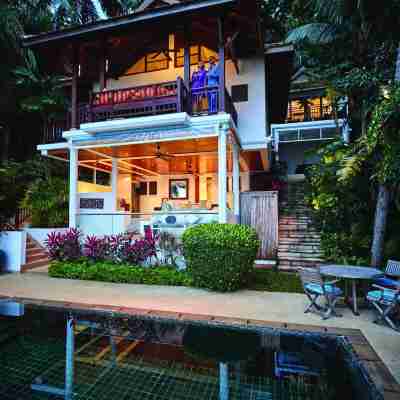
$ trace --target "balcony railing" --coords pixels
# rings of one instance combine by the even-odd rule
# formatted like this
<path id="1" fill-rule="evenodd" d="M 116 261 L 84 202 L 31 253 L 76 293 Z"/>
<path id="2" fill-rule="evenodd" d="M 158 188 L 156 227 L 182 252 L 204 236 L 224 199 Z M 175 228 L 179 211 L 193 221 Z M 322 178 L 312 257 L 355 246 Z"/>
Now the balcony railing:
<path id="1" fill-rule="evenodd" d="M 125 118 L 181 112 L 186 112 L 195 116 L 217 113 L 220 109 L 220 92 L 218 86 L 189 90 L 185 85 L 182 79 L 178 77 L 177 81 L 134 87 L 96 92 L 92 93 L 89 104 L 79 104 L 77 119 L 79 124 Z M 70 129 L 70 113 L 63 119 L 50 121 L 45 128 L 44 137 L 46 144 L 62 140 L 62 132 Z M 226 90 L 225 97 L 224 111 L 231 114 L 233 120 L 237 123 L 238 115 L 229 93 Z"/>
<path id="2" fill-rule="evenodd" d="M 286 122 L 288 123 L 305 122 L 312 121 L 329 120 L 334 119 L 334 114 L 332 105 L 324 105 L 322 106 L 310 106 L 306 109 L 300 108 L 289 108 L 287 117 Z"/>

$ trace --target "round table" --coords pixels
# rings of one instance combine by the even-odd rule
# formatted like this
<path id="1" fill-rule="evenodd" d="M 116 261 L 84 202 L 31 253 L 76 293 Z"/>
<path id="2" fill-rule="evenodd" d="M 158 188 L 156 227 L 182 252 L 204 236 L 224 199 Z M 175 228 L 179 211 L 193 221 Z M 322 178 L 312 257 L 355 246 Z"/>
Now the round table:
<path id="1" fill-rule="evenodd" d="M 325 276 L 335 277 L 337 278 L 348 279 L 352 281 L 352 291 L 353 303 L 351 309 L 355 315 L 359 315 L 358 309 L 356 288 L 357 280 L 368 280 L 373 279 L 375 276 L 383 274 L 381 270 L 374 268 L 361 266 L 343 265 L 324 265 L 320 267 L 320 273 Z"/>

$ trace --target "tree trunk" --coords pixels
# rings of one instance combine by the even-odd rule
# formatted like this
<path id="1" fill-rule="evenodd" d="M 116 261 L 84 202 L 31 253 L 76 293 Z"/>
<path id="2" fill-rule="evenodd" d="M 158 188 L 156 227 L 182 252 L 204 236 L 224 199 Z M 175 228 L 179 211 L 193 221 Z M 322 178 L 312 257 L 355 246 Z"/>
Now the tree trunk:
<path id="1" fill-rule="evenodd" d="M 373 241 L 371 249 L 371 266 L 381 266 L 383 255 L 384 242 L 386 227 L 388 211 L 389 211 L 390 193 L 389 187 L 385 185 L 381 184 L 379 187 L 379 191 L 378 196 L 376 207 L 374 227 L 373 237 Z"/>
<path id="2" fill-rule="evenodd" d="M 384 241 L 386 229 L 387 217 L 389 211 L 390 195 L 390 188 L 386 185 L 380 184 L 379 189 L 378 197 L 376 206 L 374 226 L 373 241 L 371 248 L 371 266 L 380 266 L 382 262 L 383 257 Z M 400 82 L 400 42 L 397 51 L 396 65 L 395 72 L 395 81 Z"/>

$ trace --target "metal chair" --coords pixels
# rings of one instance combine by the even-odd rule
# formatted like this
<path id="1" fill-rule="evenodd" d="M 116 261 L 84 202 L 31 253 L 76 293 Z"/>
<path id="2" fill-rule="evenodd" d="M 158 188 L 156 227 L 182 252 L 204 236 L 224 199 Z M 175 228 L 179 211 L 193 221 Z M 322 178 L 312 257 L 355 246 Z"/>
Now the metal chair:
<path id="1" fill-rule="evenodd" d="M 335 309 L 336 303 L 343 294 L 342 290 L 334 285 L 338 280 L 327 282 L 324 281 L 318 269 L 304 268 L 300 270 L 300 277 L 302 282 L 303 290 L 311 302 L 311 304 L 306 308 L 305 313 L 313 311 L 321 315 L 324 320 L 329 318 L 332 314 L 338 317 L 342 316 Z M 325 306 L 318 304 L 318 299 L 321 297 L 325 299 Z"/>
<path id="2" fill-rule="evenodd" d="M 400 286 L 400 261 L 389 260 L 386 267 L 384 274 L 377 276 L 374 280 L 374 284 L 384 287 L 396 290 L 397 287 Z"/>
<path id="3" fill-rule="evenodd" d="M 400 304 L 400 286 L 395 290 L 390 289 L 377 285 L 372 285 L 376 290 L 369 291 L 367 295 L 367 299 L 374 307 L 378 313 L 378 318 L 373 322 L 378 323 L 382 322 L 385 323 L 395 330 L 400 331 L 400 326 L 393 321 L 393 316 L 395 313 L 397 308 Z"/>

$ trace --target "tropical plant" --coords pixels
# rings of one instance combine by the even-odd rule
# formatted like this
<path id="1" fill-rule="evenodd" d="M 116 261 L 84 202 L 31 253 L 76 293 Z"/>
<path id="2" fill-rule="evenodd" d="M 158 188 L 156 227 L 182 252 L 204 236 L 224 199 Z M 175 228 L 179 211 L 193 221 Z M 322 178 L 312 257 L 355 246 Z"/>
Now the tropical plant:
<path id="1" fill-rule="evenodd" d="M 72 228 L 64 232 L 60 232 L 54 231 L 49 234 L 48 235 L 45 243 L 48 254 L 51 260 L 66 261 L 71 261 L 76 260 L 80 258 L 82 254 L 81 249 L 81 239 L 82 233 L 77 229 Z"/>
<path id="2" fill-rule="evenodd" d="M 234 291 L 246 286 L 250 277 L 260 242 L 257 237 L 255 230 L 248 226 L 242 225 L 220 224 L 212 223 L 214 224 L 204 224 L 190 227 L 184 233 L 182 238 L 183 244 L 183 251 L 189 272 L 193 279 L 195 287 L 196 286 L 218 291 Z"/>
<path id="3" fill-rule="evenodd" d="M 93 235 L 88 235 L 85 239 L 83 246 L 83 255 L 93 261 L 101 261 L 106 259 L 109 254 L 109 244 L 107 238 L 103 238 L 97 237 Z"/>
<path id="4" fill-rule="evenodd" d="M 68 223 L 69 190 L 67 181 L 63 178 L 59 177 L 49 177 L 46 179 L 39 179 L 32 182 L 29 186 L 21 203 L 22 207 L 30 210 L 32 225 L 34 227 L 65 227 Z"/>

